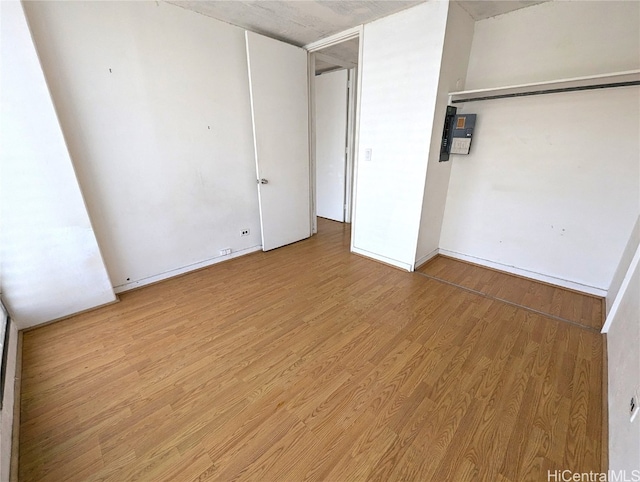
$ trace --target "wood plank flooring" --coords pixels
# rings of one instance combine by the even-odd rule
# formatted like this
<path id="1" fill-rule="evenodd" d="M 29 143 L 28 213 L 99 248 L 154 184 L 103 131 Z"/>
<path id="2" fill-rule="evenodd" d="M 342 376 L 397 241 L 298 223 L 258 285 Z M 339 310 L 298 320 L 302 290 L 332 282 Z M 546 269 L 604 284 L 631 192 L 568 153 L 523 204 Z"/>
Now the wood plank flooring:
<path id="1" fill-rule="evenodd" d="M 404 272 L 349 253 L 349 234 L 345 225 L 319 219 L 320 235 L 268 253 L 256 253 L 121 295 L 119 303 L 24 333 L 19 472 L 21 481 L 203 481 L 207 480 L 304 481 L 407 480 L 420 481 L 496 481 L 547 480 L 547 470 L 600 471 L 602 412 L 602 337 L 598 333 L 413 273 Z"/>
<path id="2" fill-rule="evenodd" d="M 535 281 L 525 278 L 464 262 L 444 256 L 439 255 L 420 267 L 418 271 L 429 276 L 449 282 L 487 295 L 498 299 L 517 304 L 597 330 L 601 329 L 604 319 L 604 302 L 602 298 Z"/>

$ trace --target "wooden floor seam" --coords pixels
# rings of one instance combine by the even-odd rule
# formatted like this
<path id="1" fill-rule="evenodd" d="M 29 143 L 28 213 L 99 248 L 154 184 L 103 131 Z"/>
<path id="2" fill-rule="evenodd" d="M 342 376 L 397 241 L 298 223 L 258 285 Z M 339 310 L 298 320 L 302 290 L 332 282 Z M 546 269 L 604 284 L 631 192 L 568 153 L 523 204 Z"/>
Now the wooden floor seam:
<path id="1" fill-rule="evenodd" d="M 561 322 L 567 323 L 578 328 L 594 333 L 600 334 L 601 331 L 567 319 L 542 311 L 498 297 L 452 282 L 430 275 L 420 271 L 413 271 L 417 274 L 432 280 L 446 284 L 483 297 L 500 302 L 544 316 L 554 319 Z"/>
<path id="2" fill-rule="evenodd" d="M 604 298 L 529 278 L 442 255 L 437 255 L 415 271 L 450 283 L 454 286 L 469 289 L 497 300 L 515 304 L 525 309 L 532 310 L 552 316 L 560 320 L 574 323 L 582 327 L 588 327 L 599 332 L 603 325 L 605 315 Z"/>

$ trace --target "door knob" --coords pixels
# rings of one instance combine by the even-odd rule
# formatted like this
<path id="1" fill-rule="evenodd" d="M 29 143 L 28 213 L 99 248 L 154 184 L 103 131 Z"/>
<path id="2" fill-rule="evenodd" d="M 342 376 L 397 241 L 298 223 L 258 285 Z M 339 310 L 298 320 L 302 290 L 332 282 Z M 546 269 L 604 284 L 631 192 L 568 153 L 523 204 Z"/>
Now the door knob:
<path id="1" fill-rule="evenodd" d="M 258 180 L 258 183 L 263 184 L 268 184 L 268 180 L 263 178 Z"/>

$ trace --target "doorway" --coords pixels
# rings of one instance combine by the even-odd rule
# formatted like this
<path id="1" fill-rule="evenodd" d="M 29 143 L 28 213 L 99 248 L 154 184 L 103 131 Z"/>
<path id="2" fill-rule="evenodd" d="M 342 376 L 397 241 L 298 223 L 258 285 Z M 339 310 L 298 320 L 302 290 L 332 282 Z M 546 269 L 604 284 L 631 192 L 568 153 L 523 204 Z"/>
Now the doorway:
<path id="1" fill-rule="evenodd" d="M 340 222 L 345 222 L 347 199 L 346 186 L 348 149 L 349 145 L 347 131 L 348 115 L 349 75 L 351 70 L 341 69 L 321 74 L 316 74 L 315 83 L 316 115 L 315 119 L 316 137 L 316 182 L 315 186 L 316 194 L 316 212 L 317 216 Z"/>
<path id="2" fill-rule="evenodd" d="M 358 64 L 360 46 L 359 35 L 357 31 L 353 36 L 310 50 L 311 108 L 311 144 L 313 200 L 313 233 L 318 232 L 318 217 L 342 223 L 351 223 L 353 207 L 353 179 L 355 152 L 356 115 Z"/>

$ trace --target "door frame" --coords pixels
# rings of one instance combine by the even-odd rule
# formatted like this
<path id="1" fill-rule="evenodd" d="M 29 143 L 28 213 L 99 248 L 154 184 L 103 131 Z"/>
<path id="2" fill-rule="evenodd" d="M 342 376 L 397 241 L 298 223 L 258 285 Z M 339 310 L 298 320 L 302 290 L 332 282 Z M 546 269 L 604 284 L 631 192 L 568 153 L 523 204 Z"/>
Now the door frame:
<path id="1" fill-rule="evenodd" d="M 357 87 L 358 71 L 358 66 L 348 70 L 348 85 L 347 138 L 347 151 L 345 181 L 345 208 L 344 215 L 345 223 L 351 223 L 352 219 L 353 199 L 354 173 L 355 156 L 356 152 L 355 148 L 356 124 L 355 120 L 356 112 L 356 101 L 358 89 Z"/>
<path id="2" fill-rule="evenodd" d="M 303 47 L 308 53 L 309 105 L 309 145 L 310 173 L 310 188 L 311 193 L 310 206 L 311 230 L 312 234 L 317 234 L 316 185 L 316 159 L 315 150 L 316 146 L 315 99 L 315 53 L 325 48 L 356 38 L 359 38 L 358 55 L 358 64 L 355 69 L 350 70 L 349 78 L 351 82 L 348 94 L 349 98 L 347 126 L 347 139 L 348 146 L 346 162 L 347 170 L 345 179 L 346 189 L 345 203 L 347 207 L 345 211 L 345 222 L 351 222 L 351 229 L 353 234 L 355 215 L 355 177 L 357 161 L 360 111 L 360 89 L 362 74 L 363 38 L 364 26 L 360 25 L 309 44 Z M 352 70 L 355 70 L 355 75 L 351 75 Z"/>

